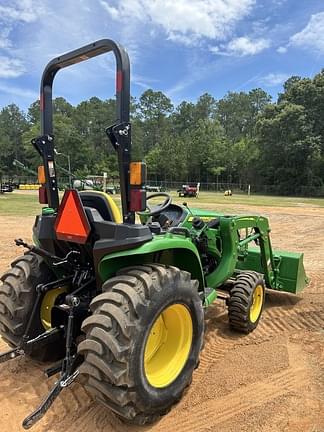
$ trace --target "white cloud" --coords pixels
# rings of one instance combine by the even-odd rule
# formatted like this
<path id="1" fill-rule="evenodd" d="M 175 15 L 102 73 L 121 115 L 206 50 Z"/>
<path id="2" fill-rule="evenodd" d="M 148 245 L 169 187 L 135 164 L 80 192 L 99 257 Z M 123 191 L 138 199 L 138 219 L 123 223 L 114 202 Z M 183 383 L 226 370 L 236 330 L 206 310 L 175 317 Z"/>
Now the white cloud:
<path id="1" fill-rule="evenodd" d="M 279 6 L 279 7 L 283 5 L 285 3 L 286 3 L 287 0 L 273 0 L 274 7 L 275 6 Z"/>
<path id="2" fill-rule="evenodd" d="M 210 51 L 215 54 L 219 55 L 228 56 L 235 56 L 240 57 L 254 55 L 258 54 L 264 50 L 270 47 L 271 43 L 270 40 L 261 38 L 259 39 L 252 39 L 248 37 L 239 37 L 232 40 L 226 45 L 222 44 L 220 47 L 216 46 L 210 47 Z"/>
<path id="3" fill-rule="evenodd" d="M 160 26 L 172 40 L 188 43 L 188 38 L 193 37 L 194 39 L 203 37 L 211 39 L 224 40 L 231 31 L 236 23 L 248 15 L 256 1 L 254 0 L 144 0 L 121 0 L 113 6 L 105 0 L 100 0 L 100 3 L 113 19 L 135 19 Z M 176 39 L 178 35 L 186 37 L 183 39 Z"/>
<path id="4" fill-rule="evenodd" d="M 273 87 L 281 85 L 291 76 L 289 74 L 281 73 L 269 73 L 269 74 L 259 79 L 259 82 L 264 85 L 268 87 Z"/>
<path id="5" fill-rule="evenodd" d="M 198 39 L 197 36 L 187 36 L 182 34 L 171 32 L 168 37 L 167 39 L 177 43 L 179 43 L 186 46 L 190 46 L 197 45 L 199 37 Z"/>
<path id="6" fill-rule="evenodd" d="M 0 35 L 0 49 L 2 49 L 9 48 L 9 47 L 11 44 L 9 38 L 5 37 L 4 37 Z"/>
<path id="7" fill-rule="evenodd" d="M 10 47 L 11 46 L 10 35 L 10 28 L 7 26 L 2 26 L 2 29 L 1 26 L 1 17 L 0 19 L 0 49 L 6 49 Z"/>
<path id="8" fill-rule="evenodd" d="M 17 51 L 11 37 L 12 31 L 20 24 L 26 25 L 35 22 L 40 16 L 44 10 L 43 6 L 40 0 L 2 0 L 0 6 L 0 78 L 15 78 L 21 76 L 25 71 L 23 57 Z M 24 51 L 24 57 L 26 57 L 26 53 Z"/>
<path id="9" fill-rule="evenodd" d="M 23 64 L 21 60 L 0 55 L 0 77 L 3 78 L 15 78 L 21 75 L 25 72 L 25 69 Z"/>
<path id="10" fill-rule="evenodd" d="M 215 54 L 221 54 L 219 55 L 225 54 L 226 56 L 226 53 L 222 52 L 218 46 L 213 46 L 209 47 L 210 52 L 214 53 Z"/>
<path id="11" fill-rule="evenodd" d="M 42 12 L 43 8 L 41 2 L 37 0 L 16 0 L 12 1 L 4 2 L 0 6 L 0 14 L 1 20 L 12 21 L 20 21 L 24 22 L 29 23 L 36 21 Z"/>
<path id="12" fill-rule="evenodd" d="M 324 24 L 324 11 L 316 14 L 312 15 L 308 23 L 304 29 L 297 33 L 293 35 L 290 39 L 290 44 L 294 46 L 306 48 L 317 51 L 324 54 L 324 30 L 323 32 Z"/>
<path id="13" fill-rule="evenodd" d="M 262 39 L 251 39 L 247 37 L 240 37 L 232 40 L 227 46 L 227 50 L 230 54 L 240 56 L 255 55 L 270 47 L 270 41 L 266 39 L 260 38 Z"/>
<path id="14" fill-rule="evenodd" d="M 279 47 L 278 47 L 277 51 L 278 53 L 283 54 L 287 52 L 287 47 L 281 46 Z"/>
<path id="15" fill-rule="evenodd" d="M 108 13 L 111 17 L 111 18 L 116 19 L 120 17 L 120 14 L 118 10 L 114 7 L 109 5 L 107 2 L 100 0 L 100 3 L 102 6 Z"/>

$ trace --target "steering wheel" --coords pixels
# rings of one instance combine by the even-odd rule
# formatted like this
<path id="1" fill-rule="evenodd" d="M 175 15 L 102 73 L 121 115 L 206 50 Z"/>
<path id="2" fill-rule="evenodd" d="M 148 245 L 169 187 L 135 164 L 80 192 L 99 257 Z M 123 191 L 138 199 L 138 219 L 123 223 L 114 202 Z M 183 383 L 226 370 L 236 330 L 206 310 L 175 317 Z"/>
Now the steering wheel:
<path id="1" fill-rule="evenodd" d="M 159 204 L 155 207 L 150 207 L 148 203 L 146 204 L 148 211 L 143 212 L 139 212 L 139 214 L 142 214 L 146 216 L 157 216 L 170 206 L 172 199 L 170 195 L 164 192 L 158 192 L 147 196 L 146 201 L 148 201 L 153 198 L 160 197 L 160 196 L 165 198 L 163 203 Z"/>

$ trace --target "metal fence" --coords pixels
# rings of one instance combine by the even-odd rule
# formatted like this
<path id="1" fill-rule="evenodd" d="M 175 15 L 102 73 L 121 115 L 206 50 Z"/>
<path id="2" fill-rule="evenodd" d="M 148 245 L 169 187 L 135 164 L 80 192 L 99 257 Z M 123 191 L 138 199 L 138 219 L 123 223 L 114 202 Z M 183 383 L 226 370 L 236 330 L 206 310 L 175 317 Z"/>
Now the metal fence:
<path id="1" fill-rule="evenodd" d="M 284 190 L 283 185 L 238 184 L 240 183 L 218 182 L 202 182 L 200 185 L 200 191 L 217 192 L 222 192 L 229 190 L 236 194 L 246 194 L 251 193 L 251 194 L 287 196 L 316 197 L 324 197 L 324 186 L 302 186 L 293 190 Z M 158 187 L 162 190 L 180 190 L 185 183 L 192 186 L 196 186 L 198 182 L 186 182 L 160 181 L 149 179 L 148 178 L 147 185 L 151 186 Z"/>
<path id="2" fill-rule="evenodd" d="M 224 182 L 202 182 L 200 185 L 200 190 L 210 192 L 222 192 L 229 190 L 236 194 L 248 194 L 250 185 L 250 194 L 256 194 L 285 196 L 317 197 L 324 197 L 324 186 L 302 186 L 295 190 L 284 190 L 282 185 L 276 185 L 244 184 Z M 164 181 L 158 181 L 149 178 L 147 181 L 148 186 L 156 187 L 161 190 L 180 190 L 184 184 L 195 186 L 197 185 L 197 181 L 189 182 L 177 182 L 168 180 Z M 12 178 L 5 176 L 2 177 L 2 183 L 13 183 L 16 187 L 20 184 L 37 184 L 37 178 L 31 175 L 25 174 L 27 175 L 16 176 Z M 58 176 L 58 183 L 60 188 L 68 187 L 69 181 L 68 177 L 62 176 Z"/>

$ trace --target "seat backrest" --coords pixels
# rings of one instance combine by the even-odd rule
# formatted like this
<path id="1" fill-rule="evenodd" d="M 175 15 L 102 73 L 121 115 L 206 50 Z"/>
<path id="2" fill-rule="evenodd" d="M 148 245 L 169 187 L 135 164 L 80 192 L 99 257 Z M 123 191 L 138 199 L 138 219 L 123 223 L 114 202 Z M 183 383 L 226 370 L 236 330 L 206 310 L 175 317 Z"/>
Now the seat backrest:
<path id="1" fill-rule="evenodd" d="M 81 200 L 84 207 L 88 207 L 96 209 L 100 215 L 105 221 L 109 221 L 117 223 L 121 223 L 122 219 L 118 207 L 110 196 L 102 192 L 98 191 L 81 191 L 80 196 Z"/>

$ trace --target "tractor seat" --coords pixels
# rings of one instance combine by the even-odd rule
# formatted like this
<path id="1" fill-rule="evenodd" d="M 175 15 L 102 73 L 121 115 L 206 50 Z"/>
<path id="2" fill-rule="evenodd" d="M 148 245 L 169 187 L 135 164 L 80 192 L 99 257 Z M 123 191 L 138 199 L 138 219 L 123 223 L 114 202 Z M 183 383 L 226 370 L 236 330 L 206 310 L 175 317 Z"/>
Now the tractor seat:
<path id="1" fill-rule="evenodd" d="M 119 209 L 113 200 L 108 194 L 98 191 L 81 191 L 80 196 L 82 203 L 84 207 L 96 210 L 104 221 L 108 221 L 117 223 L 121 223 L 122 220 Z"/>
<path id="2" fill-rule="evenodd" d="M 122 224 L 104 220 L 96 208 L 84 206 L 84 209 L 93 231 L 94 237 L 91 238 L 94 240 L 93 250 L 95 256 L 122 250 L 126 250 L 137 247 L 147 242 L 152 240 L 152 234 L 148 226 L 146 226 L 139 224 Z"/>
<path id="3" fill-rule="evenodd" d="M 90 222 L 91 225 L 96 222 L 105 222 L 105 221 L 101 215 L 98 211 L 98 210 L 93 207 L 90 207 L 84 206 L 84 209 L 89 222 Z"/>
<path id="4" fill-rule="evenodd" d="M 122 250 L 126 250 L 137 247 L 147 242 L 152 240 L 152 234 L 148 226 L 137 224 L 123 224 L 121 216 L 118 207 L 109 195 L 99 191 L 83 191 L 79 193 L 86 215 L 92 228 L 92 238 L 90 241 L 94 240 L 93 249 L 95 260 L 98 260 L 108 253 Z"/>

